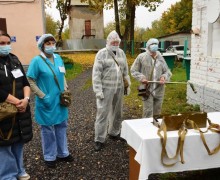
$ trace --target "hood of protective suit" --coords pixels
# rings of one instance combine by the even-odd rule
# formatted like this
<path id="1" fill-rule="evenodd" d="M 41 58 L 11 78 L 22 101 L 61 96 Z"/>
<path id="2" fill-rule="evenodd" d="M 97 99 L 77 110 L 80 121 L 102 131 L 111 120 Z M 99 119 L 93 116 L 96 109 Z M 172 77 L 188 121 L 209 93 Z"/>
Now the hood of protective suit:
<path id="1" fill-rule="evenodd" d="M 55 41 L 55 39 L 54 36 L 51 34 L 43 34 L 39 39 L 37 42 L 38 49 L 41 51 L 42 51 L 42 47 L 44 43 L 44 40 L 48 37 L 53 37 Z"/>
<path id="2" fill-rule="evenodd" d="M 148 49 L 150 45 L 155 44 L 153 43 L 159 44 L 159 43 L 158 39 L 154 38 L 152 38 L 148 40 L 146 45 L 146 49 Z"/>
<path id="3" fill-rule="evenodd" d="M 118 34 L 114 29 L 112 32 L 111 31 L 107 37 L 106 41 L 106 45 L 109 46 L 111 45 L 111 42 L 116 41 L 118 41 L 120 45 L 121 40 Z"/>

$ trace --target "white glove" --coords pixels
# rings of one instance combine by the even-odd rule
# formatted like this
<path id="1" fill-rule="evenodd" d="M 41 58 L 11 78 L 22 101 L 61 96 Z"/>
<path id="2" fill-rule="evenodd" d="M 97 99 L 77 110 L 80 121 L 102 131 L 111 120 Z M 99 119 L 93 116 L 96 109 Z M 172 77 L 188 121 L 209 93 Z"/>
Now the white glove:
<path id="1" fill-rule="evenodd" d="M 131 91 L 130 86 L 127 88 L 127 95 L 129 95 Z"/>
<path id="2" fill-rule="evenodd" d="M 97 93 L 96 94 L 96 98 L 100 99 L 104 99 L 104 95 L 103 92 L 99 92 Z"/>
<path id="3" fill-rule="evenodd" d="M 130 76 L 128 75 L 123 77 L 128 81 L 129 87 L 131 84 Z"/>

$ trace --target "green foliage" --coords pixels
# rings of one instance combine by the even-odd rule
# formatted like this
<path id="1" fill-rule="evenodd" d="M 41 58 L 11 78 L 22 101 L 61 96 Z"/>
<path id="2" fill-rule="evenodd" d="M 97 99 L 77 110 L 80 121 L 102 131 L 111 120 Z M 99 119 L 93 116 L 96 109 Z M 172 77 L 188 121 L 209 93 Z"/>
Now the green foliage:
<path id="1" fill-rule="evenodd" d="M 167 114 L 176 114 L 182 112 L 188 112 L 195 111 L 199 111 L 200 109 L 198 105 L 195 105 L 195 106 L 187 104 L 186 93 L 186 84 L 167 84 L 166 87 L 165 95 L 163 104 L 163 108 L 162 112 Z M 173 71 L 173 75 L 171 79 L 171 81 L 180 82 L 186 82 L 186 70 L 180 66 L 176 66 Z"/>
<path id="2" fill-rule="evenodd" d="M 62 34 L 62 38 L 63 40 L 70 39 L 70 32 L 69 28 L 66 28 Z"/>
<path id="3" fill-rule="evenodd" d="M 154 37 L 158 37 L 177 32 L 190 30 L 191 29 L 192 17 L 192 0 L 181 0 L 181 1 L 176 3 L 176 4 L 171 6 L 171 8 L 167 11 L 163 13 L 161 19 L 153 21 L 152 23 L 152 27 L 150 28 L 145 29 L 143 28 L 135 27 L 134 36 L 134 41 L 137 42 L 147 41 L 150 38 Z M 126 9 L 126 4 L 123 4 L 124 1 L 121 0 L 117 2 L 120 6 L 119 12 L 120 22 L 120 30 L 121 32 L 125 32 L 125 27 L 130 27 L 130 21 L 125 20 L 126 16 L 126 12 L 129 11 L 127 7 Z M 111 22 L 105 28 L 105 39 L 109 32 L 110 32 L 115 29 L 116 29 L 115 23 Z M 156 8 L 159 4 L 159 2 L 153 1 Z M 150 6 L 150 4 L 147 4 L 147 1 L 143 1 L 145 4 Z M 150 11 L 154 9 L 153 5 L 149 11 Z M 139 4 L 144 6 L 144 4 L 143 3 Z M 136 1 L 136 3 L 141 3 L 138 1 Z"/>
<path id="4" fill-rule="evenodd" d="M 73 65 L 73 60 L 70 58 L 65 56 L 61 56 L 63 60 L 64 64 L 67 63 L 72 63 Z"/>
<path id="5" fill-rule="evenodd" d="M 62 43 L 63 41 L 62 37 L 62 33 L 64 26 L 64 22 L 67 18 L 69 7 L 70 9 L 71 0 L 56 0 L 57 3 L 56 8 L 58 9 L 60 16 L 61 21 L 60 21 L 58 34 L 58 38 L 57 45 L 58 47 L 62 47 Z"/>
<path id="6" fill-rule="evenodd" d="M 104 38 L 106 39 L 108 35 L 111 31 L 115 30 L 115 23 L 111 22 L 109 23 L 108 23 L 106 27 L 104 29 Z"/>
<path id="7" fill-rule="evenodd" d="M 57 23 L 58 22 L 54 22 L 56 21 L 52 18 L 52 16 L 48 14 L 46 14 L 46 33 L 49 33 L 54 35 L 54 37 L 57 33 L 58 28 Z"/>
<path id="8" fill-rule="evenodd" d="M 67 69 L 66 72 L 66 79 L 69 80 L 73 79 L 81 73 L 82 73 L 83 69 L 82 65 L 77 63 L 74 63 L 74 65 L 72 69 Z"/>
<path id="9" fill-rule="evenodd" d="M 69 80 L 76 78 L 75 77 L 81 73 L 82 73 L 82 65 L 78 64 L 74 64 L 74 67 L 71 69 L 67 69 L 66 72 L 66 79 Z"/>
<path id="10" fill-rule="evenodd" d="M 144 28 L 140 28 L 136 27 L 135 29 L 134 36 L 135 42 L 141 42 L 146 40 L 145 38 L 144 40 L 144 35 L 145 29 Z"/>
<path id="11" fill-rule="evenodd" d="M 182 1 L 178 2 L 174 5 L 172 5 L 170 9 L 162 14 L 162 16 L 160 20 L 157 20 L 152 23 L 152 27 L 148 29 L 144 35 L 145 39 L 148 39 L 152 37 L 158 37 L 166 35 L 177 32 L 186 31 L 191 29 L 192 17 L 192 0 L 180 0 Z"/>

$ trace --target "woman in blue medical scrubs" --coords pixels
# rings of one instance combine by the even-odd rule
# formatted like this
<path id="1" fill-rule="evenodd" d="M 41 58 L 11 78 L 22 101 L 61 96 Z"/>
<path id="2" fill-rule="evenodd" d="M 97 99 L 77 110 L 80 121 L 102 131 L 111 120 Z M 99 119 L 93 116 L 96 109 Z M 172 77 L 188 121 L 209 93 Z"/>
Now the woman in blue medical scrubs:
<path id="1" fill-rule="evenodd" d="M 66 89 L 67 85 L 65 79 L 65 70 L 63 61 L 59 55 L 53 53 L 56 49 L 56 42 L 54 37 L 50 34 L 43 34 L 38 41 L 38 47 L 41 52 L 40 55 L 36 56 L 32 59 L 28 69 L 27 76 L 32 90 L 36 96 L 35 101 L 35 119 L 37 123 L 41 126 L 41 134 L 43 153 L 44 161 L 47 166 L 51 168 L 55 168 L 57 160 L 69 162 L 73 161 L 73 157 L 70 155 L 67 144 L 67 130 L 68 108 L 60 104 L 60 93 Z M 58 81 L 60 88 L 60 90 L 54 78 L 54 73 Z"/>

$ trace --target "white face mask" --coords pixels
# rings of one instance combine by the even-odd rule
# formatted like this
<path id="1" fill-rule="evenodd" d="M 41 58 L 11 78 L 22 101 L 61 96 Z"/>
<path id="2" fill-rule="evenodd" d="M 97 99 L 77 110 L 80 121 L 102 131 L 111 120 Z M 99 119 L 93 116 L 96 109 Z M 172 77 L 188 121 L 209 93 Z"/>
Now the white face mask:
<path id="1" fill-rule="evenodd" d="M 45 47 L 44 51 L 48 54 L 53 54 L 56 49 L 55 45 L 53 46 L 45 46 Z"/>
<path id="2" fill-rule="evenodd" d="M 157 44 L 153 44 L 152 46 L 151 44 L 149 48 L 151 52 L 156 52 L 158 49 L 158 45 Z"/>
<path id="3" fill-rule="evenodd" d="M 113 45 L 109 46 L 110 50 L 113 51 L 117 51 L 119 48 L 119 46 L 111 46 Z"/>

